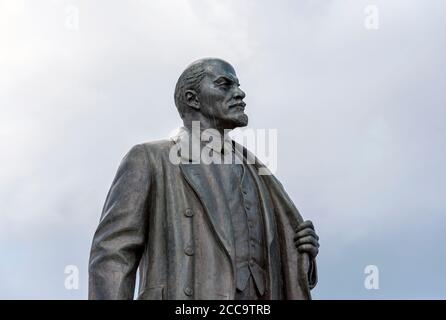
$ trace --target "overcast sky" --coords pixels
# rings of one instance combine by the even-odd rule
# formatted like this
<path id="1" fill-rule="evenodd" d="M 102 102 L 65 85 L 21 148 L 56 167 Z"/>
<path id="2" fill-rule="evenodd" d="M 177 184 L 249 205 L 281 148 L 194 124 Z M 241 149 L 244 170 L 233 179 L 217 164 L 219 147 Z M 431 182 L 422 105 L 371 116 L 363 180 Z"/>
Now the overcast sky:
<path id="1" fill-rule="evenodd" d="M 90 245 L 107 192 L 122 156 L 135 144 L 165 137 L 181 124 L 173 100 L 174 87 L 179 75 L 190 62 L 202 57 L 215 56 L 232 62 L 246 95 L 249 128 L 278 129 L 278 162 L 277 175 L 305 218 L 313 220 L 320 238 L 319 283 L 312 293 L 315 299 L 371 299 L 446 298 L 446 193 L 446 40 L 444 36 L 446 3 L 438 0 L 298 0 L 280 1 L 154 0 L 148 1 L 62 0 L 44 1 L 0 0 L 0 298 L 83 299 L 87 296 L 87 268 Z M 79 290 L 66 290 L 64 268 L 68 265 L 79 266 Z M 366 290 L 364 267 L 375 264 L 379 270 L 379 290 Z M 378 9 L 379 20 L 369 20 Z"/>

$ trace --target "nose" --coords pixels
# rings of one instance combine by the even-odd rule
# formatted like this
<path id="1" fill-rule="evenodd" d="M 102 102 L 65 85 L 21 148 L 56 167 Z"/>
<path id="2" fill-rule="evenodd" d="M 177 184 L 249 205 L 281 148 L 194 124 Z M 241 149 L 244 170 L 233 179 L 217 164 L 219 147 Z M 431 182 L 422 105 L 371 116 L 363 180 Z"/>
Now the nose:
<path id="1" fill-rule="evenodd" d="M 236 87 L 234 94 L 234 99 L 244 99 L 246 95 L 245 92 L 238 87 Z"/>

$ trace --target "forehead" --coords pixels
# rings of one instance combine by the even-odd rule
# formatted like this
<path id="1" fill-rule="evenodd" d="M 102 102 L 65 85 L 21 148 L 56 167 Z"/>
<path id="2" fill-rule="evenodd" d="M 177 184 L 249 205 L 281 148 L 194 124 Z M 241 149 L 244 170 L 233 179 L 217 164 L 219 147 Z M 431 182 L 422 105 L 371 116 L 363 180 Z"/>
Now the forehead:
<path id="1" fill-rule="evenodd" d="M 205 67 L 206 73 L 210 78 L 214 80 L 218 78 L 223 76 L 228 78 L 232 80 L 238 80 L 234 69 L 229 63 L 222 61 L 220 61 L 216 60 L 218 61 L 213 61 L 211 62 Z"/>

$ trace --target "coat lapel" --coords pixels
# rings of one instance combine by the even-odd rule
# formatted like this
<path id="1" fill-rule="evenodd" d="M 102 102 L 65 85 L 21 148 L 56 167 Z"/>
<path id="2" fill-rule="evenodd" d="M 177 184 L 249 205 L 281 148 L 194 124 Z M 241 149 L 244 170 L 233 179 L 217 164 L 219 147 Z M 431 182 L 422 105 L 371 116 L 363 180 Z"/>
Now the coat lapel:
<path id="1" fill-rule="evenodd" d="M 210 165 L 200 164 L 200 149 L 193 149 L 197 147 L 191 141 L 188 131 L 183 128 L 178 135 L 172 138 L 177 147 L 177 150 L 181 157 L 180 168 L 185 179 L 194 191 L 202 204 L 209 219 L 212 228 L 225 251 L 229 257 L 232 263 L 234 263 L 235 252 L 232 234 L 232 227 L 230 218 L 227 214 L 229 210 L 224 197 L 215 197 L 216 194 L 224 195 L 224 193 L 217 177 L 215 165 Z"/>
<path id="2" fill-rule="evenodd" d="M 257 167 L 249 164 L 246 165 L 246 166 L 250 172 L 256 186 L 259 197 L 259 207 L 263 215 L 265 227 L 265 231 L 267 243 L 269 248 L 275 236 L 275 229 L 274 214 L 272 210 L 272 204 L 271 200 L 269 196 L 269 191 L 265 187 L 258 175 L 257 171 Z"/>
<path id="3" fill-rule="evenodd" d="M 217 194 L 223 195 L 224 193 L 220 184 L 217 178 L 215 165 L 206 165 L 182 163 L 180 166 L 182 172 L 186 180 L 198 196 L 204 208 L 212 227 L 213 228 L 230 259 L 233 261 L 234 255 L 234 246 L 232 234 L 232 227 L 230 219 L 228 215 L 229 210 L 224 197 L 218 197 L 214 196 Z"/>

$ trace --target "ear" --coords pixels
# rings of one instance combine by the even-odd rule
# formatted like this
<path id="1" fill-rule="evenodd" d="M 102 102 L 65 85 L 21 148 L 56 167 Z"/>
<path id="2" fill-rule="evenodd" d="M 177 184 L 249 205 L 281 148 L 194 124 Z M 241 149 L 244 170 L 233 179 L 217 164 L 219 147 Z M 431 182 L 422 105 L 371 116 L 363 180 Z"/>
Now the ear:
<path id="1" fill-rule="evenodd" d="M 197 93 L 193 90 L 188 90 L 185 92 L 186 104 L 189 106 L 197 110 L 201 109 L 200 108 L 200 104 L 199 102 Z"/>

